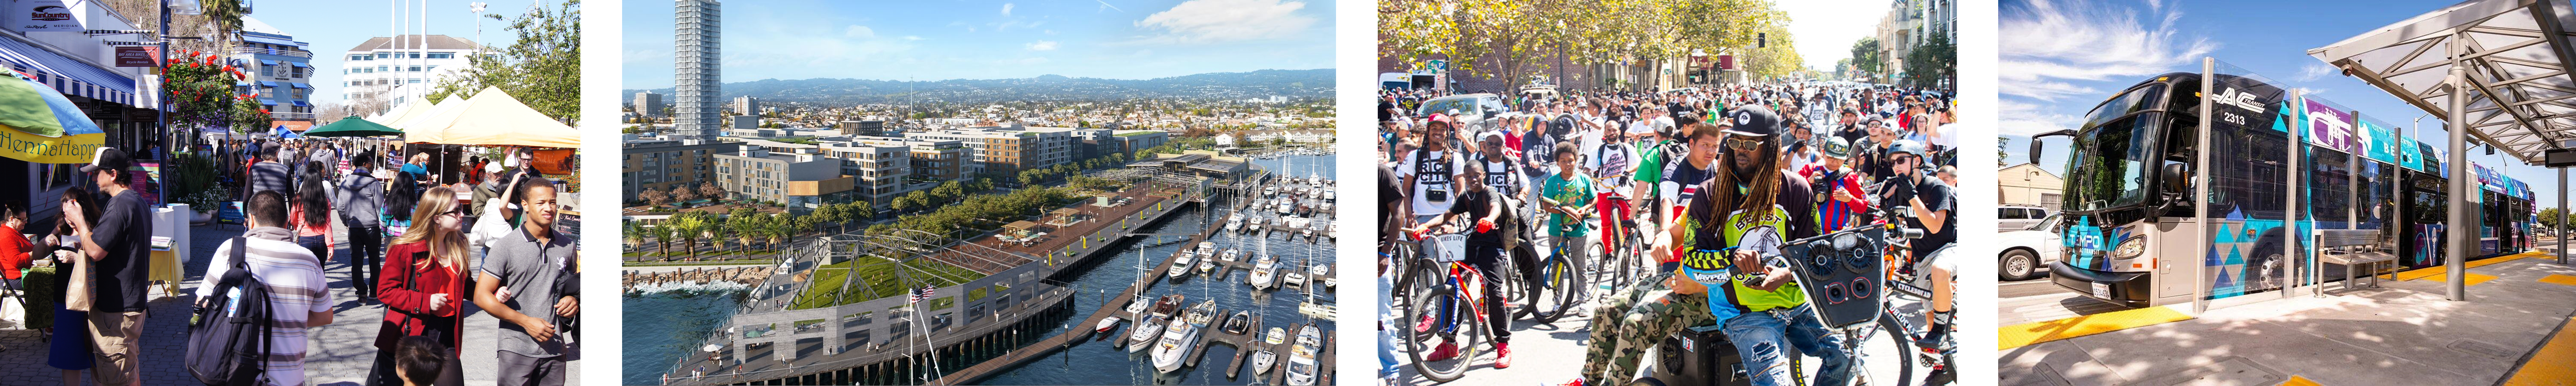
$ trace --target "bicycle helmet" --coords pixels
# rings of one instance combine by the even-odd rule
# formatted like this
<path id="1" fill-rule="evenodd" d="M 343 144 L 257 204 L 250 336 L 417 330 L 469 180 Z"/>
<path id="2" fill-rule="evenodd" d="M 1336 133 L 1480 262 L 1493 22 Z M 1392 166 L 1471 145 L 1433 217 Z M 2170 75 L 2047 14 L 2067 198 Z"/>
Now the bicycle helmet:
<path id="1" fill-rule="evenodd" d="M 1918 141 L 1907 139 L 1901 139 L 1893 142 L 1884 152 L 1883 155 L 1893 155 L 1899 153 L 1905 153 L 1919 156 L 1927 154 L 1925 146 Z"/>

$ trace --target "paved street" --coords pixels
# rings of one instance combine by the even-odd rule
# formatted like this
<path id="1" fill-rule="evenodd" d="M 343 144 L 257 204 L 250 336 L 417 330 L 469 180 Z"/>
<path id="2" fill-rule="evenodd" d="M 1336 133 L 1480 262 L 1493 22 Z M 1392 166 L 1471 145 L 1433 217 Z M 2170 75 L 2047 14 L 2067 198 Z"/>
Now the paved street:
<path id="1" fill-rule="evenodd" d="M 1483 347 L 1462 378 L 1448 384 L 1480 385 L 1555 385 L 1581 376 L 1586 348 L 1590 343 L 1591 315 L 1567 315 L 1550 325 L 1537 323 L 1531 319 L 1516 320 L 1512 323 L 1514 364 L 1510 369 L 1492 368 L 1492 347 Z M 1881 336 L 1859 344 L 1858 353 L 1888 353 L 1880 355 L 1910 355 L 1917 351 L 1911 347 L 1894 347 L 1893 341 Z M 1440 384 L 1420 376 L 1405 353 L 1397 352 L 1397 362 L 1407 385 L 1425 385 Z M 1856 369 L 1856 378 L 1870 376 L 1861 373 L 1880 374 L 1876 377 L 1893 377 L 1894 370 L 1886 359 L 1863 363 L 1864 369 Z M 1894 305 L 1902 315 L 1909 315 L 1909 322 L 1920 322 L 1920 302 L 1902 301 Z M 1819 363 L 1808 357 L 1800 371 L 1803 377 L 1811 377 L 1817 372 Z M 1639 377 L 1649 373 L 1658 360 L 1654 354 L 1641 362 Z M 1930 370 L 1910 360 L 1912 378 L 1918 381 Z M 1588 312 L 1592 303 L 1587 302 L 1575 308 Z M 1351 309 L 1344 312 L 1377 312 L 1372 309 Z M 1894 382 L 1879 381 L 1872 384 Z M 1352 375 L 1358 377 L 1374 375 Z"/>
<path id="2" fill-rule="evenodd" d="M 362 385 L 378 350 L 372 346 L 384 311 L 380 303 L 361 301 L 352 289 L 346 260 L 325 262 L 326 277 L 335 282 L 330 289 L 338 303 L 333 324 L 312 329 L 306 365 L 307 377 L 312 385 Z M 197 226 L 192 228 L 192 259 L 182 264 L 186 269 L 181 296 L 171 297 L 154 294 L 143 347 L 144 379 L 147 384 L 182 384 L 193 383 L 178 359 L 185 355 L 184 342 L 188 305 L 194 298 L 185 291 L 202 284 L 206 264 L 216 247 L 241 231 L 237 226 Z M 0 385 L 59 384 L 59 370 L 45 366 L 46 343 L 38 330 L 0 330 L 0 363 L 14 364 L 0 367 Z M 497 365 L 494 354 L 498 320 L 476 309 L 470 301 L 465 304 L 470 315 L 465 321 L 463 356 L 468 384 L 490 384 L 496 380 L 491 372 Z M 565 383 L 578 385 L 582 369 L 579 350 L 575 349 Z M 333 248 L 344 256 L 348 251 L 344 236 Z M 334 225 L 335 235 L 344 235 L 346 230 Z"/>

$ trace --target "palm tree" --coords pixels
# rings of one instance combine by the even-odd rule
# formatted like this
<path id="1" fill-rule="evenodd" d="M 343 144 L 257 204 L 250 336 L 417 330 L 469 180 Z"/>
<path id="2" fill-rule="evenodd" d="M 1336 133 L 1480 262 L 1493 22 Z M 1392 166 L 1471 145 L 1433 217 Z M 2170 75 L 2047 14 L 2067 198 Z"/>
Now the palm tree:
<path id="1" fill-rule="evenodd" d="M 667 220 L 661 224 L 653 227 L 645 228 L 647 234 L 654 238 L 657 242 L 660 255 L 667 259 L 669 255 L 667 249 L 670 239 L 674 237 L 677 233 L 670 225 Z"/>
<path id="2" fill-rule="evenodd" d="M 706 222 L 697 215 L 704 212 L 685 212 L 667 219 L 665 225 L 670 228 L 672 233 L 686 239 L 684 246 L 691 254 L 692 259 L 697 258 L 696 243 L 699 237 L 707 231 Z"/>
<path id="3" fill-rule="evenodd" d="M 621 234 L 628 243 L 629 248 L 639 247 L 644 241 L 647 236 L 641 223 L 639 222 L 625 222 Z"/>

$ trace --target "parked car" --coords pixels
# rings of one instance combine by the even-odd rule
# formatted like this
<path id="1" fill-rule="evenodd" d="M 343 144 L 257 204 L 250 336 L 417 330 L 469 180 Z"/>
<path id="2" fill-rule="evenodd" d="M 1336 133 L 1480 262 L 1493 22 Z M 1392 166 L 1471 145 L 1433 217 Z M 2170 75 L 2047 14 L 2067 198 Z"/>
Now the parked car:
<path id="1" fill-rule="evenodd" d="M 2019 204 L 2007 204 L 1998 208 L 1997 222 L 1999 227 L 1997 231 L 2002 232 L 2025 229 L 2032 225 L 2054 214 L 2051 210 L 2038 206 Z"/>
<path id="2" fill-rule="evenodd" d="M 1433 114 L 1450 114 L 1454 111 L 1458 124 L 1471 132 L 1489 129 L 1496 123 L 1491 120 L 1501 114 L 1510 111 L 1502 97 L 1495 94 L 1485 93 L 1455 95 L 1437 98 L 1423 102 L 1417 110 L 1416 118 L 1427 118 Z"/>
<path id="3" fill-rule="evenodd" d="M 1999 234 L 2002 249 L 1999 259 L 1998 271 L 2000 280 L 2009 281 L 2027 280 L 2039 277 L 2042 268 L 2062 258 L 2062 242 L 2058 229 L 2060 217 L 2050 215 L 2022 229 L 2006 231 Z"/>

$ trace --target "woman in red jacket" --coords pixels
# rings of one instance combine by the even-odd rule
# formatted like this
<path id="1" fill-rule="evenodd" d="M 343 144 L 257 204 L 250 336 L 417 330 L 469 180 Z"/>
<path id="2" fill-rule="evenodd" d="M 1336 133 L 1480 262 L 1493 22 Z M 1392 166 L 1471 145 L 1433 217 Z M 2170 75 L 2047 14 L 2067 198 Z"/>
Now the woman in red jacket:
<path id="1" fill-rule="evenodd" d="M 460 342 L 460 312 L 468 285 L 467 246 L 462 229 L 464 207 L 458 204 L 451 189 L 429 189 L 412 213 L 413 223 L 387 250 L 375 293 L 386 309 L 376 346 L 380 350 L 368 385 L 402 385 L 394 376 L 393 356 L 402 337 L 426 335 L 447 346 L 452 359 Z"/>

